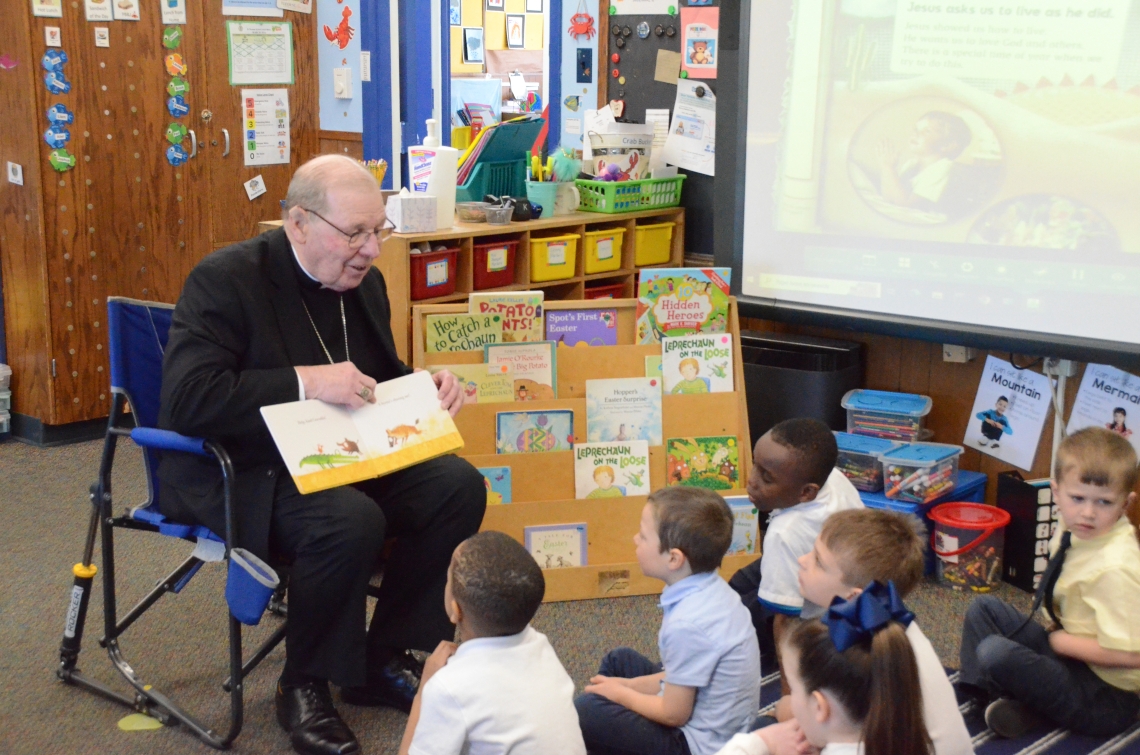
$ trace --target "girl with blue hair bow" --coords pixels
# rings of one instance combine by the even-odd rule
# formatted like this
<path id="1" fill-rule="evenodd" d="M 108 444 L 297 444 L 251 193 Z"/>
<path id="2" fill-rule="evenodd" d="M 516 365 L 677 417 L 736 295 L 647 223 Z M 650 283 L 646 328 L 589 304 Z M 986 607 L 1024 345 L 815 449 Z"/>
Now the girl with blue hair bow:
<path id="1" fill-rule="evenodd" d="M 804 744 L 823 749 L 821 755 L 930 755 L 934 748 L 926 728 L 917 665 L 905 630 L 914 617 L 900 599 L 893 584 L 872 583 L 857 597 L 846 602 L 837 597 L 822 621 L 805 621 L 795 626 L 783 639 L 783 666 L 791 692 L 791 705 L 795 720 L 746 734 L 737 734 L 717 755 L 773 755 L 805 749 Z"/>

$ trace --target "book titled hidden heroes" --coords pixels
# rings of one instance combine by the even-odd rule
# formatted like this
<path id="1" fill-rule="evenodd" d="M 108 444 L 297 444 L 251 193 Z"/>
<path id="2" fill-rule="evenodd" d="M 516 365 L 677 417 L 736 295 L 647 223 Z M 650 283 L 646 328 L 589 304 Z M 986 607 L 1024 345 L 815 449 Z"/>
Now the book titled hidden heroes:
<path id="1" fill-rule="evenodd" d="M 698 333 L 724 333 L 727 329 L 731 269 L 727 268 L 655 268 L 641 270 L 639 274 L 636 339 L 639 344 L 657 344 L 663 336 L 674 336 Z"/>

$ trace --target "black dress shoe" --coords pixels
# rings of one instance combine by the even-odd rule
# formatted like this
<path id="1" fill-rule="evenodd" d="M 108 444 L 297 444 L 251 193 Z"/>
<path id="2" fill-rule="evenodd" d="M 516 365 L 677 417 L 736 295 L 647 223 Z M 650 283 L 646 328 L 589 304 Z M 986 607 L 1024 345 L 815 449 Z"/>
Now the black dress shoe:
<path id="1" fill-rule="evenodd" d="M 276 712 L 279 723 L 290 735 L 292 748 L 303 755 L 348 755 L 360 752 L 360 746 L 355 736 L 336 711 L 327 682 L 321 681 L 292 686 L 283 686 L 279 681 L 276 694 Z"/>
<path id="2" fill-rule="evenodd" d="M 410 713 L 413 700 L 419 688 L 423 667 L 410 652 L 404 651 L 395 655 L 377 673 L 370 673 L 368 683 L 360 687 L 345 687 L 341 689 L 341 699 L 348 704 L 366 707 L 388 706 Z"/>

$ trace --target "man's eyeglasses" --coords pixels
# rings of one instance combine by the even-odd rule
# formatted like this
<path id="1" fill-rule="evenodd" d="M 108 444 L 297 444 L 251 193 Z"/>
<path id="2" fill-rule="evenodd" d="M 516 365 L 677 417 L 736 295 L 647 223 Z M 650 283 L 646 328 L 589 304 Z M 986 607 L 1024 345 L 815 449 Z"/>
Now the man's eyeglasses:
<path id="1" fill-rule="evenodd" d="M 353 249 L 358 249 L 364 246 L 371 235 L 375 235 L 379 243 L 385 242 L 391 235 L 394 230 L 394 225 L 387 218 L 379 228 L 367 230 L 362 230 L 350 233 L 342 229 L 317 212 L 307 208 L 301 208 L 321 219 L 328 225 L 346 237 L 349 247 Z"/>

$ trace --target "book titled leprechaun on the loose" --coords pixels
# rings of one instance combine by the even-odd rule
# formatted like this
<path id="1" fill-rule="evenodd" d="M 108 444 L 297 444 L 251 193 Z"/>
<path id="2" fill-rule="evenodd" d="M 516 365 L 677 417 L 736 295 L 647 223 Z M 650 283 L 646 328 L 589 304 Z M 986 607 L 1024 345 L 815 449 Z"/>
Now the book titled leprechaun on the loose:
<path id="1" fill-rule="evenodd" d="M 419 372 L 377 384 L 374 402 L 355 410 L 317 400 L 308 400 L 261 407 L 261 413 L 283 460 L 299 491 L 309 493 L 382 476 L 462 448 L 463 440 L 449 413 L 441 407 L 437 388 L 428 372 Z"/>

